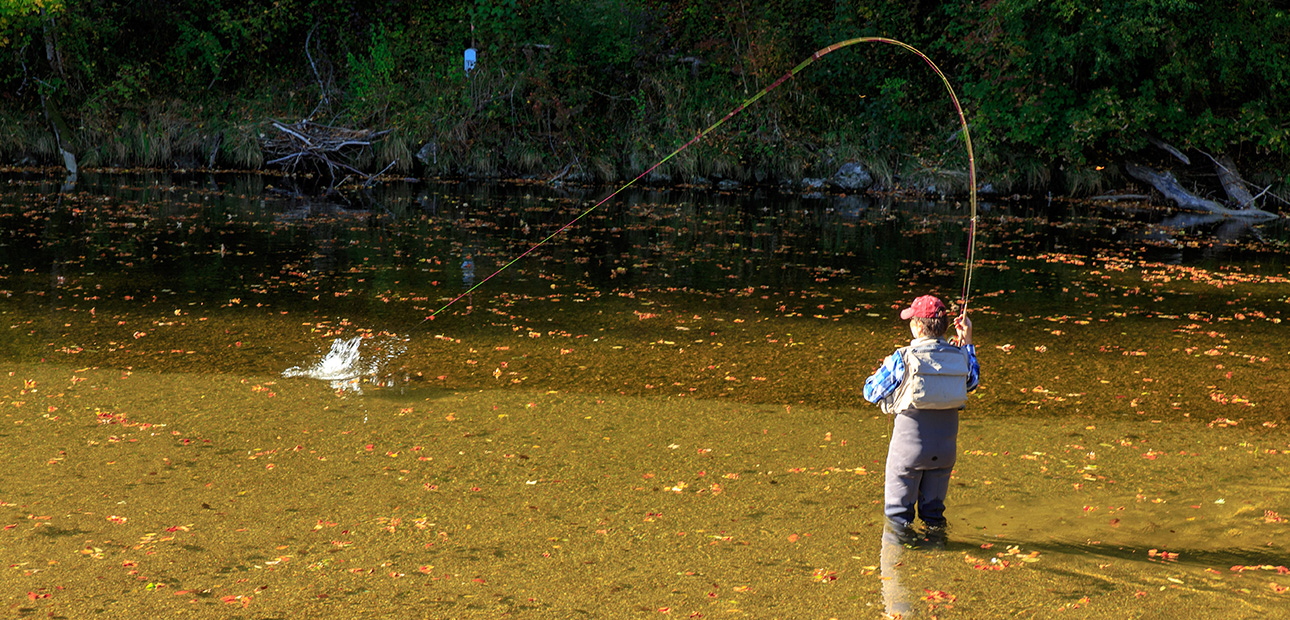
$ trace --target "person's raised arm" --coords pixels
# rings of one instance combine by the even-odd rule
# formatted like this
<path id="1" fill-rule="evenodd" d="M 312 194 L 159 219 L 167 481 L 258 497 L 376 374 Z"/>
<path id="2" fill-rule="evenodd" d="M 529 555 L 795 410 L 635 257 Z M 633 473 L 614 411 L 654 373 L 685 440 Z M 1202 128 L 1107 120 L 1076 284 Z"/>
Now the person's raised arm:
<path id="1" fill-rule="evenodd" d="M 972 324 L 966 313 L 956 317 L 953 322 L 955 328 L 957 333 L 957 342 L 958 346 L 966 346 L 972 344 Z"/>

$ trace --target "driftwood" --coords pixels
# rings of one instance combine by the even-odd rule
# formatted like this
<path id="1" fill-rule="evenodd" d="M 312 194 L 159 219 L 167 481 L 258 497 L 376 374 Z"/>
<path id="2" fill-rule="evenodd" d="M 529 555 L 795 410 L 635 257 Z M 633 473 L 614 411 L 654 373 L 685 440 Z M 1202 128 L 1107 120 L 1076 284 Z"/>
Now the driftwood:
<path id="1" fill-rule="evenodd" d="M 1229 203 L 1237 206 L 1237 211 L 1249 211 L 1251 216 L 1262 217 L 1272 215 L 1254 208 L 1256 203 L 1272 186 L 1265 188 L 1257 195 L 1252 195 L 1249 188 L 1254 186 L 1241 178 L 1231 157 L 1226 155 L 1217 158 L 1203 151 L 1198 151 L 1213 162 L 1218 179 L 1228 197 Z M 1148 141 L 1157 147 L 1169 153 L 1183 163 L 1190 166 L 1191 160 L 1180 150 L 1154 136 L 1147 136 Z M 1274 193 L 1273 198 L 1286 202 Z M 1149 183 L 1152 181 L 1136 177 Z M 1202 205 L 1201 209 L 1210 210 Z"/>
<path id="2" fill-rule="evenodd" d="M 340 175 L 351 173 L 365 178 L 367 184 L 398 162 L 393 162 L 380 172 L 370 175 L 357 168 L 355 164 L 355 157 L 366 151 L 370 152 L 373 143 L 391 130 L 379 131 L 333 127 L 304 120 L 290 125 L 275 121 L 270 124 L 278 131 L 263 138 L 262 147 L 270 159 L 265 165 L 280 165 L 294 171 L 302 165 L 311 166 L 320 172 L 325 170 L 334 182 Z"/>
<path id="3" fill-rule="evenodd" d="M 1182 187 L 1171 172 L 1159 172 L 1143 166 L 1130 163 L 1125 166 L 1125 172 L 1134 178 L 1149 184 L 1179 207 L 1184 209 L 1204 211 L 1228 217 L 1257 218 L 1278 218 L 1276 214 L 1256 209 L 1243 209 L 1237 210 L 1229 209 L 1214 201 L 1197 196 Z"/>

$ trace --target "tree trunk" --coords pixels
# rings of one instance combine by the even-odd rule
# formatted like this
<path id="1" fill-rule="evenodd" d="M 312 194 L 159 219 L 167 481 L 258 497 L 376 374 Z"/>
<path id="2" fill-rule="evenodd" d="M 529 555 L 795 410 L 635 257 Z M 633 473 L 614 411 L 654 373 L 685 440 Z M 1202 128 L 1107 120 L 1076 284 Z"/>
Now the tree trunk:
<path id="1" fill-rule="evenodd" d="M 76 158 L 70 143 L 71 132 L 56 108 L 42 90 L 40 96 L 45 114 L 55 138 L 55 142 L 63 160 L 64 165 L 73 181 L 78 173 Z"/>
<path id="2" fill-rule="evenodd" d="M 1235 164 L 1230 156 L 1224 155 L 1214 161 L 1218 178 L 1230 200 L 1242 210 L 1254 208 L 1254 198 L 1248 190 L 1236 170 Z"/>
<path id="3" fill-rule="evenodd" d="M 1193 194 L 1181 186 L 1171 172 L 1159 172 L 1136 164 L 1128 163 L 1125 167 L 1125 172 L 1134 178 L 1149 184 L 1179 207 L 1185 209 L 1204 211 L 1230 217 L 1269 218 L 1278 218 L 1277 214 L 1255 209 L 1231 210 L 1214 201 L 1202 198 Z"/>
<path id="4" fill-rule="evenodd" d="M 64 79 L 67 78 L 61 53 L 57 44 L 56 33 L 56 25 L 52 16 L 42 7 L 40 11 L 46 50 L 47 61 L 54 72 Z"/>

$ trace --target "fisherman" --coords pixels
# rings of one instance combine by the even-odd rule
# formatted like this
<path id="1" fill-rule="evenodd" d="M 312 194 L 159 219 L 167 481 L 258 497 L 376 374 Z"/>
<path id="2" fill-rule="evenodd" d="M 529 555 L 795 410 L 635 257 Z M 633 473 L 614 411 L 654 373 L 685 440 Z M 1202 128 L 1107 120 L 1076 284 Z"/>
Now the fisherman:
<path id="1" fill-rule="evenodd" d="M 979 367 L 972 341 L 972 323 L 965 313 L 952 320 L 958 336 L 952 344 L 943 338 L 950 321 L 945 305 L 935 295 L 918 296 L 900 315 L 902 320 L 907 320 L 913 337 L 911 345 L 895 350 L 864 384 L 864 398 L 895 418 L 886 462 L 884 511 L 887 525 L 903 543 L 912 543 L 919 538 L 913 522 L 919 517 L 926 528 L 925 537 L 934 545 L 943 545 L 946 537 L 945 499 L 956 458 L 959 411 L 965 406 L 968 393 L 976 389 L 979 381 Z"/>

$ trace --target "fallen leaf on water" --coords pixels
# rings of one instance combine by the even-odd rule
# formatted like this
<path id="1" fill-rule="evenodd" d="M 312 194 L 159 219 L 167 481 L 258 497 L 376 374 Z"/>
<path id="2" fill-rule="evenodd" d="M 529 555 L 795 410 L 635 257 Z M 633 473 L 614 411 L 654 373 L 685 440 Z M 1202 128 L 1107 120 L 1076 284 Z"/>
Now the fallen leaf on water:
<path id="1" fill-rule="evenodd" d="M 825 583 L 837 580 L 837 576 L 834 572 L 823 569 L 817 569 L 813 572 L 812 577 L 813 581 L 820 583 Z"/>

